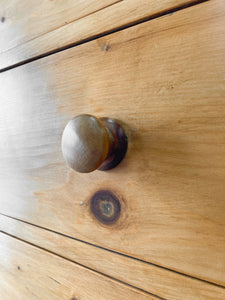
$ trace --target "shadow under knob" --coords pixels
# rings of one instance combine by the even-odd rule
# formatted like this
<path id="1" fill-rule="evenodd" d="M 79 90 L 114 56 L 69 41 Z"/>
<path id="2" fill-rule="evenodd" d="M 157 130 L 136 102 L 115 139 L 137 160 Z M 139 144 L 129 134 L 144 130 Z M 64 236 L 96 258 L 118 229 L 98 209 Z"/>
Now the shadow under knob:
<path id="1" fill-rule="evenodd" d="M 97 169 L 102 170 L 107 170 L 113 168 L 120 163 L 126 153 L 127 147 L 127 137 L 122 127 L 116 120 L 108 118 L 97 118 L 91 115 L 85 114 L 73 118 L 69 121 L 64 130 L 62 138 L 62 151 L 64 158 L 69 166 L 76 171 L 83 173 L 87 173 Z"/>

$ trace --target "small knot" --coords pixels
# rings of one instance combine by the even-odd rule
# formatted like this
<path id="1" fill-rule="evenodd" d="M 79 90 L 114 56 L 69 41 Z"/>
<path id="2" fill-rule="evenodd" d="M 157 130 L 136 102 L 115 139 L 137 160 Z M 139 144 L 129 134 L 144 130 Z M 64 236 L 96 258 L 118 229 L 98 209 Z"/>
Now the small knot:
<path id="1" fill-rule="evenodd" d="M 111 47 L 110 44 L 106 43 L 103 43 L 101 46 L 102 51 L 104 51 L 108 52 L 109 51 Z"/>

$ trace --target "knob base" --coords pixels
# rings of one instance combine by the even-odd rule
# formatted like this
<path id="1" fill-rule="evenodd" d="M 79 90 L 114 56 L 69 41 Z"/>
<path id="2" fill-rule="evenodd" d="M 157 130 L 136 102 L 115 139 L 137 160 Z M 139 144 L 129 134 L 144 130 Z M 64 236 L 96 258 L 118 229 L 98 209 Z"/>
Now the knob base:
<path id="1" fill-rule="evenodd" d="M 98 170 L 105 171 L 111 169 L 115 167 L 121 162 L 125 155 L 127 151 L 128 142 L 127 141 L 127 137 L 124 130 L 120 124 L 114 119 L 108 118 L 99 118 L 112 135 L 113 137 L 113 143 L 112 148 L 108 156 L 102 164 L 98 169 Z"/>

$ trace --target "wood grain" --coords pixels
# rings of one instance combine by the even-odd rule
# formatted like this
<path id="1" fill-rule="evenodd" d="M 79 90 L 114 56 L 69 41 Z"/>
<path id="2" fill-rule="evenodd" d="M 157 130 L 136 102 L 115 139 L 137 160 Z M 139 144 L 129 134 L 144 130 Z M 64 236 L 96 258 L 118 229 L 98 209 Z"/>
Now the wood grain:
<path id="1" fill-rule="evenodd" d="M 120 283 L 68 261 L 37 248 L 0 233 L 0 293 L 1 299 L 7 300 L 16 299 L 20 300 L 33 299 L 68 299 L 72 300 L 89 299 L 91 300 L 96 299 L 102 300 L 109 299 L 157 299 L 154 297 Z"/>
<path id="2" fill-rule="evenodd" d="M 224 230 L 225 216 L 224 187 L 225 165 L 224 157 L 225 149 L 225 72 L 224 68 L 225 58 L 225 12 L 224 1 L 217 0 L 204 3 L 85 44 L 1 74 L 1 107 L 0 130 L 1 134 L 0 157 L 0 212 L 125 254 L 223 285 L 225 284 L 225 241 Z M 81 113 L 89 113 L 101 117 L 106 116 L 121 120 L 125 124 L 128 135 L 129 145 L 126 157 L 118 167 L 107 172 L 96 171 L 89 174 L 79 174 L 66 167 L 61 154 L 61 135 L 68 120 Z M 114 226 L 102 226 L 90 212 L 89 204 L 91 196 L 99 189 L 111 190 L 121 201 L 121 217 Z"/>
<path id="3" fill-rule="evenodd" d="M 43 35 L 51 32 L 65 26 L 70 23 L 78 20 L 118 2 L 120 0 L 102 0 L 104 1 L 88 0 L 84 1 L 80 0 L 76 1 L 70 0 L 49 1 L 33 0 L 32 1 L 26 0 L 16 0 L 10 1 L 6 0 L 2 0 L 0 10 L 0 52 L 1 54 L 7 51 L 12 50 L 25 43 L 39 38 Z"/>
<path id="4" fill-rule="evenodd" d="M 156 295 L 165 299 L 175 299 L 180 300 L 182 294 L 182 299 L 206 299 L 220 300 L 225 298 L 225 289 L 196 279 L 192 278 L 149 264 L 100 248 L 58 234 L 5 216 L 0 215 L 0 230 L 6 233 L 17 237 L 28 242 L 53 252 L 92 269 L 118 279 L 148 292 Z"/>
<path id="5" fill-rule="evenodd" d="M 0 16 L 3 21 L 0 25 L 0 70 L 20 62 L 84 40 L 103 33 L 158 14 L 189 4 L 199 2 L 195 0 L 163 0 L 159 1 L 151 0 L 109 0 L 99 1 L 95 0 L 77 1 L 70 0 L 64 1 L 41 1 L 17 0 L 11 1 L 6 0 L 1 1 Z"/>

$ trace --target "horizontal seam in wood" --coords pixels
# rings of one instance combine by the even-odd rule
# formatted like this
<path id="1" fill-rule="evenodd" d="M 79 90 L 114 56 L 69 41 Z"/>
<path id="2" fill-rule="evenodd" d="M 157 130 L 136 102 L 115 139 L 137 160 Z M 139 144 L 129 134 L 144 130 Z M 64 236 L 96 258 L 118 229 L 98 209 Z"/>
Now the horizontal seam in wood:
<path id="1" fill-rule="evenodd" d="M 40 34 L 32 38 L 18 44 L 12 47 L 7 49 L 2 52 L 0 52 L 0 56 L 2 54 L 4 54 L 22 45 L 39 38 L 44 35 L 49 33 L 66 26 L 83 18 L 85 18 L 104 9 L 108 8 L 114 5 L 119 3 L 120 2 L 125 1 L 123 0 L 118 0 L 113 3 L 107 5 L 98 9 L 87 14 L 70 21 L 60 26 L 58 26 Z"/>
<path id="2" fill-rule="evenodd" d="M 39 246 L 13 235 L 1 230 L 0 229 L 0 233 L 1 233 L 17 240 L 30 246 L 41 250 L 65 260 L 70 262 L 95 273 L 100 275 L 117 282 L 132 288 L 141 292 L 148 295 L 153 296 L 161 300 L 167 300 L 167 299 L 151 293 L 142 289 L 137 287 L 118 279 L 91 268 L 80 263 L 64 256 L 47 249 L 43 247 Z"/>
<path id="3" fill-rule="evenodd" d="M 4 216 L 35 227 L 45 230 L 49 232 L 54 233 L 67 238 L 95 247 L 109 252 L 115 254 L 134 260 L 153 266 L 158 268 L 172 272 L 181 276 L 184 276 L 191 279 L 201 281 L 199 282 L 204 282 L 211 285 L 221 288 L 225 289 L 225 286 L 222 285 L 214 282 L 208 281 L 208 280 L 193 276 L 189 274 L 183 273 L 179 271 L 171 269 L 167 267 L 143 260 L 139 258 L 135 257 L 113 250 L 82 240 L 68 235 L 60 232 L 55 231 L 51 229 L 35 224 L 17 218 L 1 213 L 0 214 L 0 215 Z M 4 232 L 6 234 L 11 235 L 5 232 Z M 0 232 L 3 232 L 1 229 Z"/>
<path id="4" fill-rule="evenodd" d="M 87 43 L 108 35 L 130 28 L 135 26 L 152 20 L 157 18 L 177 12 L 186 8 L 188 8 L 202 3 L 210 1 L 211 0 L 196 0 L 194 2 L 179 6 L 172 9 L 166 10 L 162 12 L 146 17 L 143 18 L 133 22 L 131 22 L 125 25 L 117 27 L 111 30 L 106 31 L 88 38 L 67 45 L 57 49 L 53 50 L 47 52 L 33 57 L 19 62 L 10 66 L 0 69 L 0 73 L 10 70 L 29 63 L 55 54 L 74 47 Z"/>

